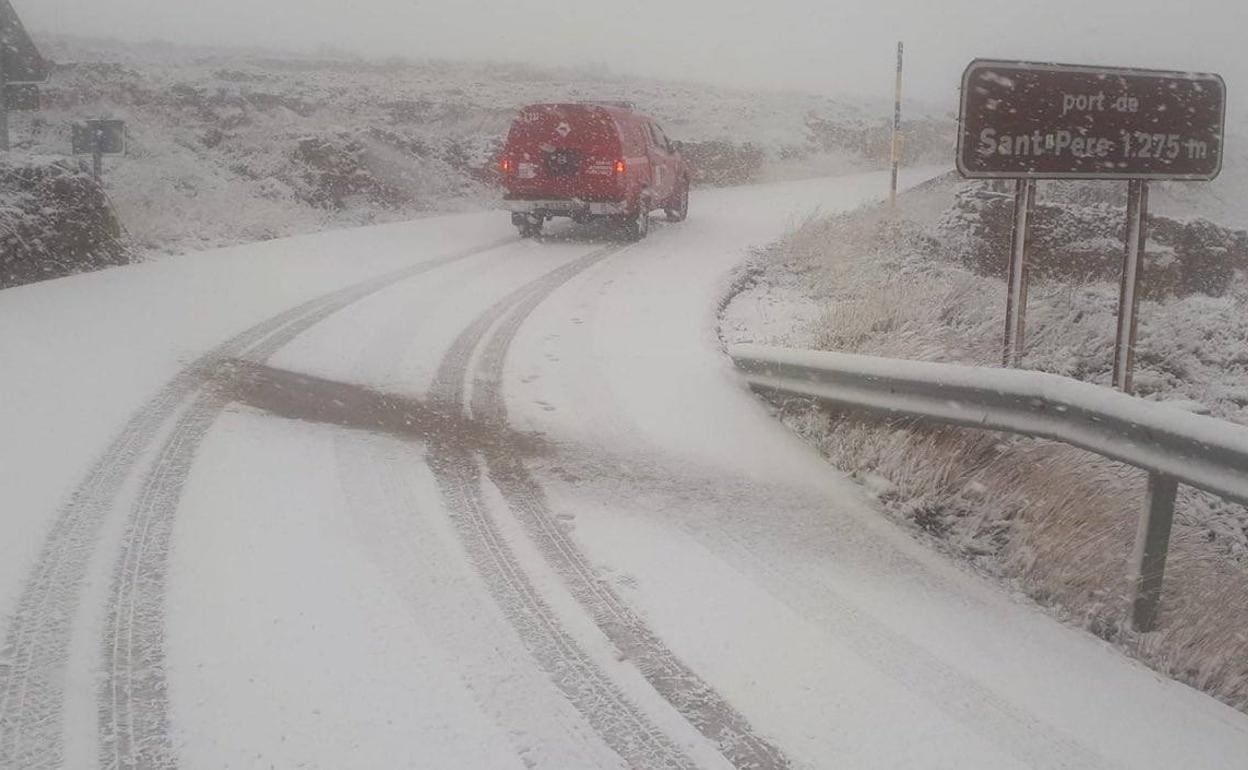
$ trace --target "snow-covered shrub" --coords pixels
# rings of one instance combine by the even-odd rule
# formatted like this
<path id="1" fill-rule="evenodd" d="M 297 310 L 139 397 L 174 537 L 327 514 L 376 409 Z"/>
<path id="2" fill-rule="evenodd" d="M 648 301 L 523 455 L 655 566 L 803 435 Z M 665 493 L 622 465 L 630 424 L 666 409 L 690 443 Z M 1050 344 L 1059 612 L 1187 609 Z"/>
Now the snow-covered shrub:
<path id="1" fill-rule="evenodd" d="M 128 262 L 128 254 L 122 240 L 120 227 L 102 190 L 89 175 L 68 161 L 6 153 L 0 157 L 0 288 L 17 285 Z"/>
<path id="2" fill-rule="evenodd" d="M 373 174 L 365 158 L 367 150 L 363 142 L 353 137 L 337 135 L 301 138 L 296 144 L 293 153 L 293 160 L 302 169 L 296 181 L 300 198 L 314 206 L 344 210 L 355 197 L 362 197 L 371 203 L 393 206 L 400 204 L 399 192 L 387 185 Z"/>
<path id="3" fill-rule="evenodd" d="M 808 145 L 827 151 L 840 151 L 852 153 L 880 165 L 890 162 L 892 151 L 892 121 L 882 116 L 848 121 L 812 113 L 805 117 Z M 901 126 L 901 152 L 905 163 L 912 165 L 947 162 L 954 144 L 955 127 L 952 120 L 927 118 L 919 120 L 904 120 Z"/>
<path id="4" fill-rule="evenodd" d="M 684 142 L 681 151 L 690 164 L 693 183 L 698 185 L 721 186 L 747 183 L 757 177 L 766 157 L 763 148 L 751 143 L 737 143 L 720 140 Z"/>

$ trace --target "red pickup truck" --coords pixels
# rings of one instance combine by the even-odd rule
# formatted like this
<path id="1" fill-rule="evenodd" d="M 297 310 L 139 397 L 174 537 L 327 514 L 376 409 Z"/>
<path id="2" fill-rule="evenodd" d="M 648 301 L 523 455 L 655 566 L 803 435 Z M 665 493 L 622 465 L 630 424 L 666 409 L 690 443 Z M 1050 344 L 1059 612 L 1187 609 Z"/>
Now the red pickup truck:
<path id="1" fill-rule="evenodd" d="M 681 221 L 687 216 L 690 172 L 685 160 L 653 119 L 620 105 L 592 103 L 537 104 L 524 108 L 512 124 L 499 165 L 505 190 L 504 207 L 512 212 L 512 221 L 524 238 L 539 235 L 545 222 L 554 217 L 569 217 L 578 223 L 603 218 L 613 223 L 624 237 L 635 241 L 648 235 L 650 211 L 663 209 L 670 221 Z"/>

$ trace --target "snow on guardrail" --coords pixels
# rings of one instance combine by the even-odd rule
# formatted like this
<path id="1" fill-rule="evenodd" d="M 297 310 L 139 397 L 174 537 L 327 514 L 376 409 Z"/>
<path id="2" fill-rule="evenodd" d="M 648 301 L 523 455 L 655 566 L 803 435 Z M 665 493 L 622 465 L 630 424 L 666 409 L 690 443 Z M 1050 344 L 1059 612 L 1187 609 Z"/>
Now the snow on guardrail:
<path id="1" fill-rule="evenodd" d="M 1149 493 L 1132 563 L 1137 584 L 1134 619 L 1137 629 L 1147 630 L 1154 622 L 1178 481 L 1248 505 L 1248 428 L 1157 402 L 1149 402 L 1105 388 L 1046 373 L 879 358 L 859 355 L 742 344 L 729 346 L 728 352 L 748 383 L 758 390 L 808 397 L 847 406 L 1061 441 L 1150 471 Z"/>

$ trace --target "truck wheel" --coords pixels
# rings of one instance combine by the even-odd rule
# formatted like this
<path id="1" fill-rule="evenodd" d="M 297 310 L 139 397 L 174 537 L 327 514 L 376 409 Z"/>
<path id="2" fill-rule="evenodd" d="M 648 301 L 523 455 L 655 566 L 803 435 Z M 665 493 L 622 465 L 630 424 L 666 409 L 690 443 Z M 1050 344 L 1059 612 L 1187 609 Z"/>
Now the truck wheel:
<path id="1" fill-rule="evenodd" d="M 639 241 L 643 239 L 648 235 L 649 229 L 649 212 L 642 209 L 635 216 L 631 216 L 625 219 L 622 226 L 622 233 L 625 240 L 632 241 Z"/>
<path id="2" fill-rule="evenodd" d="M 521 224 L 517 225 L 520 237 L 523 238 L 534 238 L 541 235 L 543 226 L 543 222 L 539 220 L 535 222 L 530 220 Z"/>
<path id="3" fill-rule="evenodd" d="M 687 181 L 678 192 L 672 201 L 665 207 L 665 211 L 668 221 L 675 222 L 680 222 L 685 220 L 688 214 L 689 196 L 689 186 Z"/>
<path id="4" fill-rule="evenodd" d="M 640 241 L 648 235 L 650 222 L 649 217 L 650 206 L 646 200 L 642 199 L 639 203 L 639 208 L 637 214 L 625 216 L 621 224 L 622 235 L 626 241 Z"/>

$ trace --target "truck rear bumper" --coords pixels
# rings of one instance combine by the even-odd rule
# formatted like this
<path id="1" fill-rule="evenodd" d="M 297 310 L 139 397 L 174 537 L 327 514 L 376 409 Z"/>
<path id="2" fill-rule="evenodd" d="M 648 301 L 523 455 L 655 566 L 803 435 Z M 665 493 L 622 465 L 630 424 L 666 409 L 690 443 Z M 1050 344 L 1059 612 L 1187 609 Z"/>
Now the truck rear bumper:
<path id="1" fill-rule="evenodd" d="M 584 215 L 618 215 L 628 213 L 625 201 L 585 201 L 577 199 L 552 199 L 550 200 L 504 200 L 502 204 L 503 208 L 514 213 L 545 215 L 561 215 L 570 216 L 579 214 Z"/>

